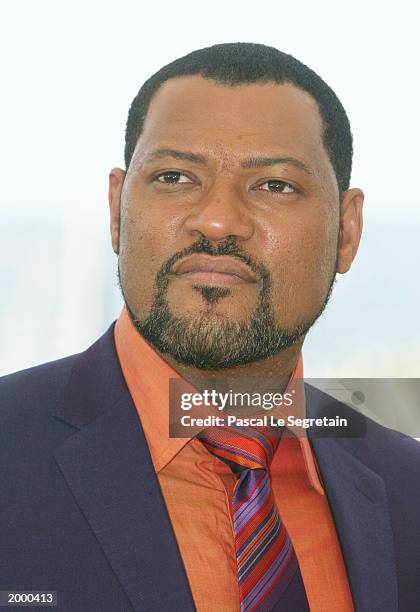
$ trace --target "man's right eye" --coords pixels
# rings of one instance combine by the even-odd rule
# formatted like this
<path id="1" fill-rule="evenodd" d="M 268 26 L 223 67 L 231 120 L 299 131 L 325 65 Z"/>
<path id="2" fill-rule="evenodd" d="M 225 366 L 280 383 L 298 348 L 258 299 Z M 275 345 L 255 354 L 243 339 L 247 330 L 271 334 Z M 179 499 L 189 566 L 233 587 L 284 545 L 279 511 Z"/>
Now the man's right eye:
<path id="1" fill-rule="evenodd" d="M 192 183 L 191 179 L 184 174 L 180 172 L 176 171 L 167 171 L 156 175 L 153 180 L 160 183 L 171 184 Z"/>

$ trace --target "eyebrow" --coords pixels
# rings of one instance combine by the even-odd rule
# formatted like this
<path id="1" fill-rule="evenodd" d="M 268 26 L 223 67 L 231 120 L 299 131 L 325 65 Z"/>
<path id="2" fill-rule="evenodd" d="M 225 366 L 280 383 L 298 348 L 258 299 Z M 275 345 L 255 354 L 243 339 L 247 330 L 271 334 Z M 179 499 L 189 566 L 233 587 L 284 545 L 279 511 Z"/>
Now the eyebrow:
<path id="1" fill-rule="evenodd" d="M 244 160 L 241 164 L 241 168 L 257 168 L 268 167 L 280 164 L 286 164 L 293 165 L 311 175 L 313 174 L 313 171 L 303 162 L 293 157 L 287 156 L 281 157 L 252 157 Z M 178 160 L 187 161 L 204 165 L 208 164 L 205 156 L 196 153 L 176 150 L 171 148 L 162 148 L 154 151 L 149 155 L 147 156 L 146 161 L 147 162 L 166 157 L 171 157 Z"/>
<path id="2" fill-rule="evenodd" d="M 298 168 L 303 170 L 307 173 L 311 175 L 313 174 L 312 170 L 303 162 L 293 157 L 287 156 L 285 157 L 258 157 L 250 158 L 244 161 L 241 165 L 241 167 L 246 168 L 253 168 L 268 167 L 273 166 L 279 164 L 286 164 L 293 165 Z"/>
<path id="3" fill-rule="evenodd" d="M 207 162 L 206 158 L 202 155 L 190 152 L 185 152 L 169 148 L 163 148 L 153 151 L 146 159 L 147 162 L 165 157 L 171 157 L 180 160 L 185 161 L 189 161 L 193 163 L 206 164 Z"/>

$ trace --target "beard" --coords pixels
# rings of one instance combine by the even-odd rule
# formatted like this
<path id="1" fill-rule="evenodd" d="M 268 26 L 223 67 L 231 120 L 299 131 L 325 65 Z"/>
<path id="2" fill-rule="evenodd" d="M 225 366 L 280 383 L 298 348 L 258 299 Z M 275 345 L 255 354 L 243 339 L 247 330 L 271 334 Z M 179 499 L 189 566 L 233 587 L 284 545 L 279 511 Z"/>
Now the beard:
<path id="1" fill-rule="evenodd" d="M 336 265 L 330 281 L 329 288 L 322 305 L 312 318 L 291 329 L 277 325 L 271 299 L 271 275 L 264 265 L 256 263 L 247 256 L 239 251 L 234 241 L 228 238 L 216 248 L 204 237 L 196 243 L 169 259 L 158 272 L 155 282 L 155 290 L 149 315 L 142 319 L 130 307 L 125 296 L 118 266 L 118 279 L 123 298 L 132 322 L 139 333 L 161 353 L 167 353 L 180 363 L 204 370 L 219 370 L 249 364 L 275 355 L 291 346 L 307 333 L 325 309 L 331 295 L 336 275 Z M 210 307 L 199 316 L 184 317 L 175 314 L 171 311 L 167 298 L 167 289 L 169 282 L 169 276 L 175 261 L 193 253 L 206 253 L 210 255 L 230 255 L 240 259 L 248 265 L 260 280 L 260 290 L 257 306 L 246 321 L 236 322 L 227 320 L 222 315 L 211 311 L 210 305 L 232 292 L 229 288 L 205 285 L 193 285 Z"/>

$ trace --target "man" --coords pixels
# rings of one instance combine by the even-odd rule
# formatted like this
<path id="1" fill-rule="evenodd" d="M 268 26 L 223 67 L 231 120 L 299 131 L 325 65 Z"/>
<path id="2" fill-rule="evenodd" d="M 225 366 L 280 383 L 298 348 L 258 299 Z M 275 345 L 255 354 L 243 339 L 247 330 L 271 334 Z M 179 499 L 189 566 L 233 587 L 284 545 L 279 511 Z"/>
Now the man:
<path id="1" fill-rule="evenodd" d="M 221 378 L 235 389 L 239 379 L 284 393 L 303 378 L 301 349 L 307 332 L 325 308 L 337 273 L 347 273 L 356 254 L 362 230 L 363 191 L 349 187 L 353 142 L 346 113 L 334 93 L 314 72 L 295 59 L 272 48 L 253 44 L 223 44 L 191 53 L 161 69 L 146 82 L 134 100 L 127 119 L 125 169 L 112 169 L 109 181 L 112 245 L 118 256 L 118 270 L 125 306 L 116 324 L 86 352 L 6 377 L 1 381 L 2 485 L 1 590 L 56 591 L 60 611 L 231 610 L 413 611 L 420 609 L 418 515 L 420 448 L 416 441 L 380 426 L 308 385 L 295 406 L 299 414 L 309 417 L 338 416 L 352 425 L 344 435 L 339 427 L 308 431 L 284 427 L 276 441 L 268 428 L 231 428 L 201 427 L 188 437 L 170 437 L 169 383 L 175 381 L 200 390 Z"/>

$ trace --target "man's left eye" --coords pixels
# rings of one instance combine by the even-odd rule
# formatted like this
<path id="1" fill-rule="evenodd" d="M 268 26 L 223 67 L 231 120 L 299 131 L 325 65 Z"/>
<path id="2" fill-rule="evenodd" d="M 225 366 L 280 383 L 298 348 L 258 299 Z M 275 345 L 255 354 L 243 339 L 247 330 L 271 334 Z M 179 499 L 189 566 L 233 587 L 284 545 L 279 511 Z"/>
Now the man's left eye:
<path id="1" fill-rule="evenodd" d="M 155 176 L 155 181 L 166 184 L 172 184 L 189 183 L 193 182 L 186 175 L 180 172 L 174 171 L 166 171 Z"/>
<path id="2" fill-rule="evenodd" d="M 267 191 L 270 191 L 274 193 L 297 193 L 298 190 L 292 185 L 287 182 L 279 180 L 269 180 L 256 187 L 259 189 Z"/>

